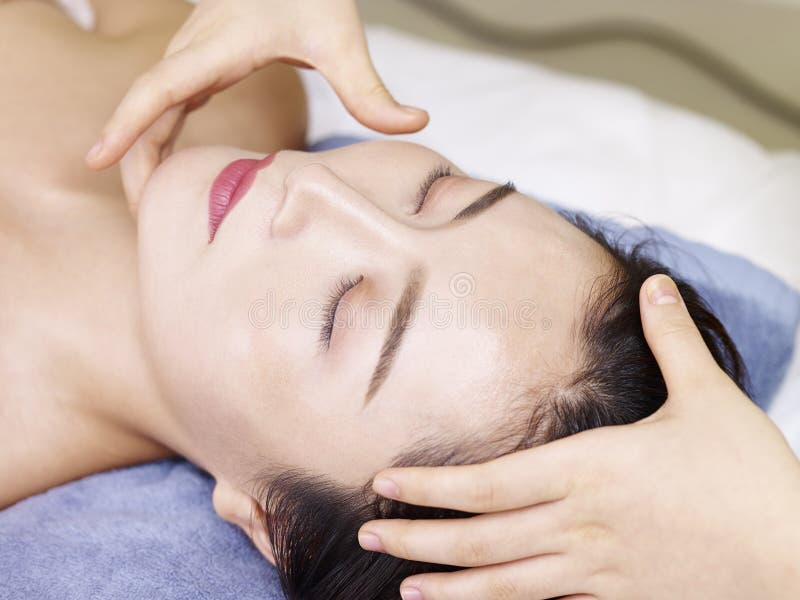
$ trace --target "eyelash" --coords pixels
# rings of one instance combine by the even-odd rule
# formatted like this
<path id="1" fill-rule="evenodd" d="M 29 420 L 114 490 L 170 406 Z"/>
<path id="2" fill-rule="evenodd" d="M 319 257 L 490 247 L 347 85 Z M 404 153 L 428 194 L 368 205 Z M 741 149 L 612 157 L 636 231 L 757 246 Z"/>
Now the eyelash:
<path id="1" fill-rule="evenodd" d="M 335 322 L 336 313 L 340 303 L 345 294 L 359 284 L 363 279 L 363 274 L 355 278 L 344 276 L 336 283 L 330 292 L 324 310 L 324 320 L 320 331 L 319 342 L 321 349 L 326 352 L 329 349 Z"/>
<path id="2" fill-rule="evenodd" d="M 319 343 L 322 350 L 327 351 L 330 347 L 336 314 L 340 303 L 345 294 L 359 284 L 363 279 L 363 274 L 355 278 L 344 276 L 335 284 L 330 293 L 324 309 L 324 320 L 320 332 Z M 421 211 L 429 191 L 439 179 L 454 175 L 453 170 L 449 165 L 441 164 L 431 169 L 419 187 L 415 208 L 412 214 L 416 215 Z"/>
<path id="3" fill-rule="evenodd" d="M 421 210 L 424 204 L 428 194 L 433 185 L 440 179 L 444 177 L 453 176 L 453 170 L 449 165 L 441 164 L 433 168 L 427 175 L 425 179 L 420 186 L 418 192 L 414 212 L 413 210 L 412 215 L 417 215 Z"/>

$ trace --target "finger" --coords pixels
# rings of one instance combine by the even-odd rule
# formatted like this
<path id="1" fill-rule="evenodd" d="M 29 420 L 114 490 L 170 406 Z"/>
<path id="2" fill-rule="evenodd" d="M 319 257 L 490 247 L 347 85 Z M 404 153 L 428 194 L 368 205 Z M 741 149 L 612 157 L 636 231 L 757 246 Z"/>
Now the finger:
<path id="1" fill-rule="evenodd" d="M 708 382 L 709 373 L 721 372 L 690 315 L 674 282 L 665 275 L 654 275 L 646 280 L 640 292 L 640 310 L 645 337 L 657 361 L 665 380 L 671 399 L 685 395 L 678 393 L 683 391 L 692 392 L 687 396 L 693 398 L 699 389 Z"/>
<path id="2" fill-rule="evenodd" d="M 138 215 L 138 210 L 145 186 L 155 170 L 171 151 L 176 138 L 180 131 L 186 116 L 185 106 L 179 105 L 167 110 L 134 144 L 121 161 L 121 174 L 124 192 L 132 215 L 136 219 Z"/>
<path id="3" fill-rule="evenodd" d="M 360 530 L 358 535 L 361 546 L 366 550 L 384 552 L 400 558 L 424 562 L 464 567 L 474 567 L 502 563 L 563 550 L 561 542 L 564 528 L 560 525 L 562 508 L 557 501 L 519 510 L 481 515 L 464 519 L 418 520 L 379 520 L 366 523 Z"/>
<path id="4" fill-rule="evenodd" d="M 461 466 L 393 468 L 380 472 L 373 481 L 373 490 L 380 495 L 416 505 L 447 508 L 473 513 L 498 512 L 563 499 L 569 492 L 574 474 L 592 466 L 587 463 L 596 453 L 596 449 L 586 448 L 585 435 L 579 434 L 537 447 L 507 455 L 486 463 Z"/>
<path id="5" fill-rule="evenodd" d="M 135 81 L 105 126 L 97 146 L 92 148 L 86 158 L 88 165 L 96 169 L 106 168 L 117 162 L 131 147 L 137 138 L 169 108 L 202 95 L 201 92 L 214 89 L 223 75 L 231 84 L 245 75 L 228 64 L 230 51 L 221 51 L 212 44 L 208 43 L 187 48 L 165 58 Z"/>
<path id="6" fill-rule="evenodd" d="M 317 67 L 330 84 L 349 113 L 364 125 L 374 130 L 387 134 L 408 133 L 420 130 L 427 125 L 429 118 L 427 112 L 421 109 L 399 104 L 393 97 L 377 73 L 371 60 L 364 40 L 351 41 L 340 49 L 336 58 L 319 63 Z"/>
<path id="7" fill-rule="evenodd" d="M 405 580 L 401 586 L 401 594 L 404 600 L 543 600 L 559 597 L 588 598 L 580 595 L 584 577 L 574 560 L 564 554 L 552 554 L 503 564 L 448 573 L 432 573 L 414 576 Z M 412 590 L 417 590 L 416 596 Z"/>

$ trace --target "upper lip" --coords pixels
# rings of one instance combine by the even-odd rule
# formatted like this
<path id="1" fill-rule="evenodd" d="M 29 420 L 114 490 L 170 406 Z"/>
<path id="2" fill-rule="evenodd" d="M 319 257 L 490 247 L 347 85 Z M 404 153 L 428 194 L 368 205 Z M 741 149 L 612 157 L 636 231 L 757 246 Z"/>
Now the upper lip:
<path id="1" fill-rule="evenodd" d="M 227 165 L 217 176 L 211 186 L 209 194 L 208 210 L 209 216 L 209 244 L 213 241 L 217 231 L 225 217 L 245 194 L 251 186 L 258 171 L 271 163 L 275 155 L 271 154 L 262 159 L 238 159 Z"/>

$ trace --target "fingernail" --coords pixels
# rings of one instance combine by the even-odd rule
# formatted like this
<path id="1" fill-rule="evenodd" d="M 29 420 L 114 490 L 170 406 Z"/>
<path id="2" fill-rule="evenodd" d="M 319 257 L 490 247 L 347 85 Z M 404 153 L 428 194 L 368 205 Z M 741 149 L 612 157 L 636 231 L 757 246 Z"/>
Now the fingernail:
<path id="1" fill-rule="evenodd" d="M 647 287 L 647 296 L 651 304 L 656 305 L 679 303 L 679 293 L 673 281 L 665 275 L 661 275 L 651 279 Z"/>
<path id="2" fill-rule="evenodd" d="M 404 587 L 406 588 L 401 588 L 400 592 L 402 600 L 423 600 L 423 596 L 419 589 L 411 587 Z"/>
<path id="3" fill-rule="evenodd" d="M 374 480 L 373 485 L 373 489 L 380 495 L 387 498 L 395 499 L 399 499 L 400 493 L 398 485 L 392 480 L 385 478 L 379 478 Z"/>
<path id="4" fill-rule="evenodd" d="M 365 550 L 377 552 L 383 552 L 385 551 L 382 543 L 379 537 L 371 533 L 363 532 L 365 533 L 359 533 L 358 537 L 360 546 Z"/>
<path id="5" fill-rule="evenodd" d="M 87 153 L 86 158 L 87 161 L 92 161 L 96 159 L 102 154 L 103 143 L 102 139 L 96 142 Z"/>

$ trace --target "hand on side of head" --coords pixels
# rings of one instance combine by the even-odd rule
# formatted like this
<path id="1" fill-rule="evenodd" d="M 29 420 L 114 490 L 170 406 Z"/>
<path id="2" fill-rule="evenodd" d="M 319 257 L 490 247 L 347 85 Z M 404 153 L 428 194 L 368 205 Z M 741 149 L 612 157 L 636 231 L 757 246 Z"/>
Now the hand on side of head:
<path id="1" fill-rule="evenodd" d="M 384 133 L 403 133 L 416 131 L 427 125 L 428 117 L 424 110 L 398 104 L 383 84 L 370 59 L 363 28 L 354 0 L 306 0 L 299 2 L 268 0 L 205 0 L 198 4 L 189 18 L 172 39 L 162 60 L 137 78 L 105 126 L 99 141 L 87 154 L 87 164 L 96 170 L 114 165 L 127 153 L 124 183 L 131 209 L 135 215 L 142 188 L 154 169 L 168 155 L 186 114 L 199 107 L 212 95 L 231 86 L 256 70 L 275 62 L 283 62 L 317 69 L 326 77 L 349 112 L 364 125 Z"/>
<path id="2" fill-rule="evenodd" d="M 670 278 L 659 274 L 645 281 L 640 294 L 641 316 L 646 337 L 667 383 L 668 400 L 654 415 L 630 425 L 594 429 L 478 465 L 430 468 L 389 469 L 376 476 L 373 489 L 379 494 L 413 504 L 444 507 L 480 515 L 464 520 L 370 521 L 359 532 L 361 547 L 413 560 L 468 567 L 460 572 L 417 575 L 406 580 L 401 588 L 404 600 L 536 599 L 569 596 L 617 600 L 691 598 L 800 598 L 800 568 L 796 559 L 800 552 L 800 465 L 777 427 L 755 406 L 715 362 Z"/>

